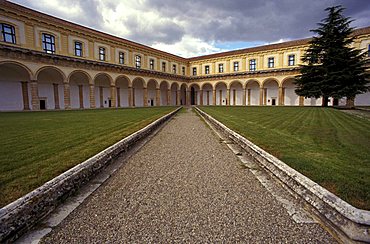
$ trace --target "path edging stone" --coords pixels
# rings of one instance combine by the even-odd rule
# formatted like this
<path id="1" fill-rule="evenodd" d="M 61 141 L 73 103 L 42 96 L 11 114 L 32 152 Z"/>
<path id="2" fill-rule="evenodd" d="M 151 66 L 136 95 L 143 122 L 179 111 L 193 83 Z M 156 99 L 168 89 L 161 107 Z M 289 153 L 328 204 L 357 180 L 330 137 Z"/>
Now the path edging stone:
<path id="1" fill-rule="evenodd" d="M 353 241 L 370 242 L 370 211 L 368 211 L 356 208 L 335 195 L 307 177 L 303 175 L 272 155 L 268 153 L 244 137 L 232 130 L 197 107 L 195 107 L 196 111 L 205 119 L 217 128 L 224 132 L 229 138 L 239 145 L 248 153 L 255 158 L 262 168 L 270 172 L 307 202 L 319 213 L 321 217 L 346 235 L 349 239 Z"/>
<path id="2" fill-rule="evenodd" d="M 148 136 L 164 123 L 173 117 L 182 107 L 180 107 L 165 115 L 139 130 L 135 132 L 97 154 L 56 177 L 29 193 L 0 209 L 0 243 L 13 241 L 33 227 L 38 222 L 54 210 L 62 201 L 75 192 L 115 158 L 126 153 L 140 141 Z"/>

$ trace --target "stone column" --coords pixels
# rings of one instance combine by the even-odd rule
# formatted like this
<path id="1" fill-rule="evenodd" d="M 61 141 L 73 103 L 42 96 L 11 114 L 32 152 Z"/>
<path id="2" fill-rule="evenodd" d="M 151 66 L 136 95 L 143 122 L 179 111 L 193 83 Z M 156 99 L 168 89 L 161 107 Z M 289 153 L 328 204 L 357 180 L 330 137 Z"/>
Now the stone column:
<path id="1" fill-rule="evenodd" d="M 186 95 L 186 105 L 190 106 L 191 104 L 191 89 L 189 90 L 187 90 L 186 93 L 187 97 Z"/>
<path id="2" fill-rule="evenodd" d="M 207 104 L 205 105 L 210 105 L 210 103 L 209 100 L 210 102 L 209 98 L 210 100 L 209 93 L 211 91 L 207 90 L 207 96 L 206 94 L 207 100 Z"/>
<path id="3" fill-rule="evenodd" d="M 181 91 L 182 90 L 177 90 L 176 93 L 176 105 L 179 106 L 180 105 Z"/>
<path id="4" fill-rule="evenodd" d="M 222 102 L 223 98 L 222 94 L 222 90 L 219 90 L 219 105 L 222 106 L 223 105 Z"/>
<path id="5" fill-rule="evenodd" d="M 261 106 L 265 104 L 263 104 L 264 98 L 264 88 L 261 87 L 260 90 L 260 101 L 259 105 L 261 105 Z"/>
<path id="6" fill-rule="evenodd" d="M 135 106 L 135 102 L 134 89 L 133 87 L 128 87 L 128 99 L 129 107 L 133 107 Z"/>
<path id="7" fill-rule="evenodd" d="M 79 93 L 79 108 L 82 109 L 84 108 L 84 104 L 83 91 L 83 85 L 78 85 Z"/>
<path id="8" fill-rule="evenodd" d="M 278 93 L 279 91 L 278 98 L 278 105 L 282 106 L 283 104 L 284 106 L 283 97 L 283 87 L 279 87 Z"/>
<path id="9" fill-rule="evenodd" d="M 117 107 L 121 107 L 120 102 L 120 88 L 118 87 L 116 88 L 117 100 Z"/>
<path id="10" fill-rule="evenodd" d="M 95 88 L 94 84 L 89 84 L 89 96 L 90 104 L 90 108 L 94 108 L 96 107 L 95 102 Z"/>
<path id="11" fill-rule="evenodd" d="M 248 89 L 248 105 L 251 105 L 251 89 Z"/>
<path id="12" fill-rule="evenodd" d="M 56 110 L 60 109 L 59 98 L 58 84 L 57 83 L 53 83 L 54 98 L 55 108 Z"/>
<path id="13" fill-rule="evenodd" d="M 267 88 L 264 88 L 264 105 L 267 105 Z"/>
<path id="14" fill-rule="evenodd" d="M 30 84 L 31 90 L 31 98 L 32 110 L 40 110 L 40 105 L 38 91 L 38 84 L 37 80 L 31 80 Z"/>
<path id="15" fill-rule="evenodd" d="M 227 92 L 227 99 L 226 97 L 227 101 L 226 99 L 226 105 L 230 105 L 230 101 L 231 95 L 230 94 L 230 90 L 228 87 Z"/>
<path id="16" fill-rule="evenodd" d="M 212 93 L 213 97 L 212 96 L 213 106 L 216 106 L 216 91 L 214 88 L 212 92 L 214 93 Z"/>
<path id="17" fill-rule="evenodd" d="M 170 106 L 171 104 L 171 91 L 169 88 L 167 91 L 167 105 Z"/>
<path id="18" fill-rule="evenodd" d="M 299 106 L 304 106 L 304 97 L 303 96 L 299 96 Z"/>
<path id="19" fill-rule="evenodd" d="M 160 93 L 160 89 L 158 88 L 156 88 L 156 106 L 161 106 L 160 99 L 161 94 Z"/>
<path id="20" fill-rule="evenodd" d="M 110 89 L 111 103 L 111 107 L 114 108 L 116 107 L 116 87 L 113 85 L 111 85 Z"/>
<path id="21" fill-rule="evenodd" d="M 246 96 L 246 94 L 247 96 L 246 91 L 247 93 L 246 88 L 243 88 L 243 100 L 242 105 L 245 106 L 246 106 L 246 98 L 247 100 Z"/>
<path id="22" fill-rule="evenodd" d="M 143 106 L 146 107 L 148 106 L 148 100 L 147 102 L 148 98 L 148 91 L 146 87 L 144 88 L 143 89 L 143 99 L 144 103 Z"/>
<path id="23" fill-rule="evenodd" d="M 69 83 L 65 82 L 64 85 L 64 105 L 66 110 L 67 110 L 71 109 L 70 98 L 70 87 Z"/>
<path id="24" fill-rule="evenodd" d="M 99 88 L 99 94 L 100 104 L 100 108 L 103 108 L 104 106 L 103 92 L 103 88 L 101 85 Z"/>
<path id="25" fill-rule="evenodd" d="M 27 111 L 30 110 L 29 98 L 28 89 L 28 82 L 26 81 L 22 81 L 21 84 L 22 90 L 23 106 L 24 108 L 22 109 Z"/>
<path id="26" fill-rule="evenodd" d="M 203 91 L 201 88 L 200 93 L 200 106 L 203 106 Z"/>

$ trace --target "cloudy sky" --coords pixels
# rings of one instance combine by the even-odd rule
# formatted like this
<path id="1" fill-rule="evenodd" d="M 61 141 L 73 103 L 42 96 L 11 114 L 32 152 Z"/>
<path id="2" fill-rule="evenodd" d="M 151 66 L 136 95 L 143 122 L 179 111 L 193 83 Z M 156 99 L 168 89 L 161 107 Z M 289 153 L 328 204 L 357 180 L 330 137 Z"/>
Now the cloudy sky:
<path id="1" fill-rule="evenodd" d="M 98 30 L 140 43 L 171 53 L 185 57 L 190 57 L 219 52 L 308 37 L 312 35 L 309 30 L 317 27 L 317 23 L 321 21 L 326 15 L 324 11 L 325 7 L 342 4 L 346 9 L 345 15 L 353 18 L 352 27 L 359 27 L 370 26 L 370 0 L 36 0 L 11 0 L 12 2 Z"/>

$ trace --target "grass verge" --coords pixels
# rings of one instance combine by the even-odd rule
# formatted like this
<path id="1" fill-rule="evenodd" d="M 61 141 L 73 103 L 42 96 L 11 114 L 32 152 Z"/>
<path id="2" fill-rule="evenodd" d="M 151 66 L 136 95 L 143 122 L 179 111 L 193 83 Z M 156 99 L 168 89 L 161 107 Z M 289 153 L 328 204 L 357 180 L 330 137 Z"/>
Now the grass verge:
<path id="1" fill-rule="evenodd" d="M 0 206 L 2 207 L 38 187 L 44 183 L 108 147 L 132 133 L 142 128 L 162 116 L 174 110 L 174 106 L 155 108 L 118 109 L 71 111 L 63 111 L 4 113 L 0 113 Z"/>
<path id="2" fill-rule="evenodd" d="M 362 118 L 330 108 L 310 107 L 200 107 L 206 112 L 229 127 L 280 159 L 292 167 L 351 204 L 359 208 L 370 210 L 370 123 L 368 119 Z"/>

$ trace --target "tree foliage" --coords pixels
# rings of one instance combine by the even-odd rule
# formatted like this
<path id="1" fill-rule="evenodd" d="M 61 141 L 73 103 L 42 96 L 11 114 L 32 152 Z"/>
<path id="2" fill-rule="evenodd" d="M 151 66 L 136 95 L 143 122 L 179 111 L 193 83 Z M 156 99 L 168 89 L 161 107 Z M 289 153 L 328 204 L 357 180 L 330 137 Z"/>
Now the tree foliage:
<path id="1" fill-rule="evenodd" d="M 319 23 L 319 27 L 311 31 L 317 34 L 310 42 L 310 46 L 302 58 L 302 60 L 305 64 L 301 66 L 301 75 L 297 76 L 295 83 L 297 86 L 296 93 L 301 96 L 318 98 L 323 96 L 323 106 L 327 106 L 327 97 L 332 97 L 338 99 L 346 97 L 348 101 L 353 101 L 356 95 L 367 92 L 369 88 L 367 85 L 369 76 L 365 70 L 365 54 L 351 46 L 354 40 L 352 33 L 354 29 L 350 27 L 351 19 L 342 15 L 344 8 L 340 6 L 335 6 L 325 9 L 329 15 Z"/>

